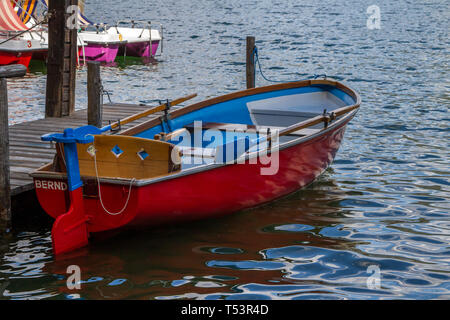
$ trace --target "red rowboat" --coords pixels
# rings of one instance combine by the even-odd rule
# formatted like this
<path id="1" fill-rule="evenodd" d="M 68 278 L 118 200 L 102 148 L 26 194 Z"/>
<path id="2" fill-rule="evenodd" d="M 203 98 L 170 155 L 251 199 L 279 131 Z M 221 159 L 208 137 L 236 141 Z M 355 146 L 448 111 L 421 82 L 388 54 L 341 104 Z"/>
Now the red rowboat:
<path id="1" fill-rule="evenodd" d="M 129 227 L 137 227 L 215 217 L 260 205 L 290 194 L 314 181 L 332 162 L 340 146 L 347 125 L 358 111 L 361 100 L 356 92 L 339 82 L 325 79 L 293 82 L 241 91 L 211 99 L 171 111 L 168 103 L 122 121 L 126 123 L 157 111 L 166 111 L 163 117 L 151 120 L 116 135 L 106 135 L 102 133 L 119 126 L 114 124 L 101 129 L 88 126 L 72 130 L 68 129 L 62 134 L 45 135 L 42 140 L 57 142 L 57 153 L 54 161 L 32 173 L 38 198 L 45 211 L 56 220 L 52 232 L 55 255 L 87 244 L 88 234 Z"/>

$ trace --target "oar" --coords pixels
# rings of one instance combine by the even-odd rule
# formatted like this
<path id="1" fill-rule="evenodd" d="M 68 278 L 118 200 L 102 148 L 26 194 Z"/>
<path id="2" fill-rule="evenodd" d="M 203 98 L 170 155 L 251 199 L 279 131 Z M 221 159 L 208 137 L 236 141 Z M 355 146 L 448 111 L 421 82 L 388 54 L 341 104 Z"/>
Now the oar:
<path id="1" fill-rule="evenodd" d="M 323 122 L 328 122 L 334 119 L 330 118 L 332 117 L 336 118 L 352 111 L 359 108 L 360 104 L 350 106 L 341 108 L 333 111 L 329 114 L 323 114 L 297 124 L 292 125 L 278 132 L 273 132 L 272 134 L 256 139 L 250 140 L 249 137 L 242 138 L 236 141 L 232 141 L 219 146 L 216 149 L 216 162 L 219 160 L 226 162 L 233 160 L 235 160 L 250 149 L 255 146 L 271 140 L 278 135 L 278 137 L 284 136 L 302 129 L 304 129 Z M 224 157 L 226 150 L 234 150 L 233 158 L 229 159 L 225 161 Z M 234 148 L 236 143 L 237 147 L 238 148 Z M 217 159 L 221 156 L 222 159 Z M 230 156 L 226 156 L 227 159 Z"/>
<path id="2" fill-rule="evenodd" d="M 334 118 L 335 118 L 339 117 L 356 109 L 360 106 L 358 103 L 357 105 L 353 105 L 351 106 L 345 107 L 332 111 L 330 112 L 332 113 L 320 115 L 300 123 L 288 127 L 284 129 L 279 132 L 279 136 L 283 136 L 299 130 L 304 129 L 309 127 L 326 121 L 334 120 L 329 117 L 334 114 Z"/>
<path id="3" fill-rule="evenodd" d="M 102 133 L 116 128 L 120 126 L 118 125 L 123 125 L 148 116 L 157 112 L 163 111 L 168 107 L 166 102 L 165 103 L 158 106 L 142 112 L 125 118 L 119 121 L 106 126 L 102 128 L 101 129 Z M 176 99 L 170 102 L 170 106 L 174 106 L 180 104 L 197 96 L 197 93 Z"/>

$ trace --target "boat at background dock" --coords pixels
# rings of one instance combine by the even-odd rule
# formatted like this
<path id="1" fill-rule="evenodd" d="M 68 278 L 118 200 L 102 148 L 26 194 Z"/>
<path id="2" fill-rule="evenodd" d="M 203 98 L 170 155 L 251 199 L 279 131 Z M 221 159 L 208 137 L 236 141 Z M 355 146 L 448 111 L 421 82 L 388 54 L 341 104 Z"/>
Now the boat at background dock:
<path id="1" fill-rule="evenodd" d="M 33 55 L 47 50 L 41 39 L 35 38 L 27 32 L 28 28 L 19 18 L 10 1 L 11 0 L 0 0 L 0 12 L 2 13 L 0 16 L 0 65 L 21 64 L 28 67 Z"/>
<path id="2" fill-rule="evenodd" d="M 2 32 L 0 30 L 0 42 L 7 41 L 7 42 L 0 44 L 0 65 L 21 64 L 28 68 L 33 55 L 36 52 L 40 52 L 40 45 L 39 41 L 35 40 L 14 39 L 6 41 L 11 38 L 11 34 L 9 31 L 6 36 L 2 36 Z"/>
<path id="3" fill-rule="evenodd" d="M 44 141 L 55 142 L 57 147 L 54 161 L 32 173 L 37 196 L 42 207 L 55 221 L 52 231 L 54 254 L 60 254 L 87 245 L 89 235 L 106 231 L 142 227 L 216 217 L 264 204 L 292 193 L 311 183 L 327 169 L 332 162 L 341 144 L 347 125 L 358 111 L 361 101 L 359 96 L 355 91 L 341 83 L 330 79 L 319 79 L 285 83 L 236 92 L 176 109 L 170 108 L 193 96 L 172 101 L 100 129 L 90 126 L 64 130 L 64 134 L 49 134 L 42 137 Z M 157 112 L 164 112 L 163 116 L 153 119 L 114 135 L 105 135 L 108 131 L 115 130 L 124 124 Z"/>
<path id="4" fill-rule="evenodd" d="M 86 26 L 77 34 L 80 41 L 80 60 L 105 62 L 110 63 L 114 61 L 118 55 L 138 57 L 154 57 L 162 40 L 159 30 L 151 29 L 150 24 L 148 29 L 134 28 L 134 22 L 129 22 L 133 24 L 133 28 L 116 26 L 114 27 L 109 27 L 103 24 L 90 26 Z M 92 27 L 95 27 L 95 30 L 87 30 Z"/>
<path id="5" fill-rule="evenodd" d="M 79 51 L 80 61 L 96 61 L 106 63 L 110 63 L 114 61 L 117 55 L 125 55 L 137 57 L 154 57 L 162 40 L 162 24 L 159 29 L 152 29 L 150 21 L 145 23 L 138 21 L 118 21 L 115 26 L 111 26 L 101 23 L 100 24 L 91 22 L 84 14 L 84 2 L 78 14 L 78 20 L 80 27 L 78 34 Z M 48 9 L 48 0 L 42 0 L 43 5 Z M 146 24 L 145 28 L 138 28 L 137 24 Z M 34 6 L 28 6 L 25 8 L 34 8 Z M 121 26 L 122 25 L 131 25 L 131 27 Z M 28 0 L 31 1 L 38 2 L 38 0 Z"/>
<path id="6" fill-rule="evenodd" d="M 156 55 L 158 48 L 161 44 L 161 50 L 162 52 L 163 28 L 161 24 L 159 24 L 159 29 L 152 29 L 152 25 L 151 22 L 147 22 L 147 28 L 136 28 L 136 24 L 143 22 L 129 21 L 122 21 L 112 27 L 108 28 L 106 32 L 110 34 L 121 34 L 124 40 L 128 43 L 124 46 L 119 47 L 118 55 L 137 57 L 153 57 Z M 119 24 L 131 24 L 131 27 L 120 27 Z"/>
<path id="7" fill-rule="evenodd" d="M 80 54 L 79 55 L 80 61 L 94 61 L 106 63 L 110 63 L 114 61 L 117 55 L 120 46 L 124 46 L 127 43 L 120 34 L 108 34 L 105 30 L 99 31 L 100 26 L 98 26 L 96 31 L 83 30 L 78 33 L 79 50 Z"/>

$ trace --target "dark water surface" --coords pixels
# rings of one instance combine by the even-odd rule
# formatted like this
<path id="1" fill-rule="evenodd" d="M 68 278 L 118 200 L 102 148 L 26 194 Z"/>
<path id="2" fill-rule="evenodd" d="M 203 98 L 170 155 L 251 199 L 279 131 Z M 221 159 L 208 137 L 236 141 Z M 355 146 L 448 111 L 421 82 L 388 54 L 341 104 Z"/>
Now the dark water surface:
<path id="1" fill-rule="evenodd" d="M 0 240 L 0 299 L 62 299 L 80 297 L 84 299 L 396 299 L 450 299 L 449 138 L 449 5 L 448 1 L 300 1 L 179 1 L 88 1 L 87 15 L 101 23 L 130 18 L 163 22 L 165 29 L 164 53 L 157 65 L 144 65 L 138 62 L 102 69 L 104 87 L 113 93 L 113 101 L 154 103 L 155 99 L 174 98 L 195 92 L 200 94 L 196 101 L 245 88 L 245 36 L 254 35 L 266 77 L 278 80 L 294 80 L 325 73 L 346 83 L 362 94 L 363 108 L 349 126 L 342 146 L 332 167 L 313 185 L 287 198 L 266 206 L 215 220 L 161 228 L 136 233 L 126 232 L 107 239 L 97 239 L 77 257 L 55 262 L 51 249 L 49 227 L 20 230 L 9 240 Z M 45 75 L 36 72 L 23 79 L 10 82 L 10 122 L 14 123 L 42 117 L 44 109 Z M 82 290 L 69 290 L 66 286 L 68 265 L 81 266 Z M 381 29 L 368 30 L 366 9 L 374 4 L 381 8 Z M 77 106 L 86 106 L 86 69 L 78 73 Z M 269 83 L 258 77 L 257 86 Z"/>

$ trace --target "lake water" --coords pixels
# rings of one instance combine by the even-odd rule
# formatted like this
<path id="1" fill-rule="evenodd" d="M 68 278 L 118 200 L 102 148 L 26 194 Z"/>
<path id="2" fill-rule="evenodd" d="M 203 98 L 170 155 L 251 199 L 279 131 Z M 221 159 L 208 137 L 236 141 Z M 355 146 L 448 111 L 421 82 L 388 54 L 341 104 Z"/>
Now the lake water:
<path id="1" fill-rule="evenodd" d="M 159 21 L 165 26 L 164 52 L 155 66 L 136 62 L 102 68 L 103 83 L 115 102 L 152 103 L 159 99 L 174 98 L 196 92 L 196 101 L 242 89 L 245 85 L 245 36 L 255 36 L 264 73 L 269 79 L 291 81 L 323 73 L 344 82 L 359 92 L 363 100 L 362 109 L 348 127 L 344 142 L 332 167 L 311 186 L 289 197 L 266 206 L 214 220 L 154 229 L 143 232 L 126 232 L 107 239 L 96 240 L 77 257 L 55 262 L 51 248 L 50 227 L 46 225 L 16 230 L 10 239 L 0 239 L 0 299 L 197 299 L 450 299 L 450 224 L 449 65 L 449 1 L 334 1 L 263 1 L 259 0 L 205 1 L 168 0 L 140 1 L 88 1 L 86 14 L 94 21 L 111 23 L 127 19 Z M 10 81 L 10 124 L 43 117 L 46 76 L 37 69 L 24 79 Z M 81 268 L 82 290 L 69 290 L 66 286 L 68 265 L 77 265 Z M 86 69 L 77 74 L 77 108 L 86 106 Z M 382 15 L 380 29 L 369 29 L 367 7 L 377 4 Z M 257 75 L 257 86 L 271 84 Z"/>

